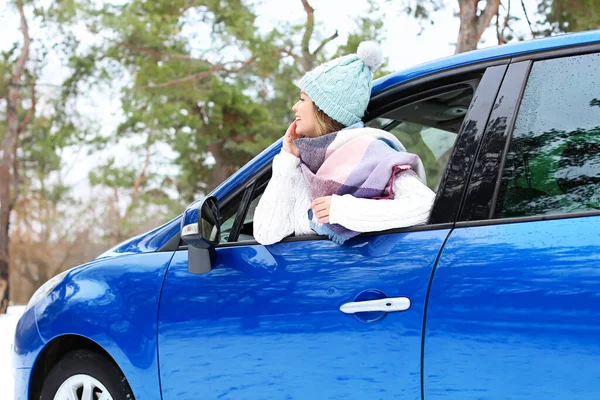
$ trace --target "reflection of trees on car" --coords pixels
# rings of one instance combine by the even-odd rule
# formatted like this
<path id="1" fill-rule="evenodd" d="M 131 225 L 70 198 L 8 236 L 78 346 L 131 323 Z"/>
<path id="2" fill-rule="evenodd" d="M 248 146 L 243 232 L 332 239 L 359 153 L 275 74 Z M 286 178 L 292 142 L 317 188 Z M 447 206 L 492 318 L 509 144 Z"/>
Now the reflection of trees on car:
<path id="1" fill-rule="evenodd" d="M 600 126 L 589 129 L 580 128 L 570 131 L 558 131 L 553 129 L 538 135 L 532 132 L 512 139 L 504 173 L 504 183 L 506 187 L 500 216 L 504 217 L 537 215 L 594 210 L 600 208 Z"/>

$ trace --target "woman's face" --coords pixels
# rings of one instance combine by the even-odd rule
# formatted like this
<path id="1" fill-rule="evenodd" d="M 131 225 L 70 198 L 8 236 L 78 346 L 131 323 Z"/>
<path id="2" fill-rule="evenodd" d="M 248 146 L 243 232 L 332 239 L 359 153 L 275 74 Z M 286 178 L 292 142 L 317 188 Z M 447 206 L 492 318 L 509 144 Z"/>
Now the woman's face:
<path id="1" fill-rule="evenodd" d="M 316 122 L 315 120 L 316 108 L 313 102 L 305 92 L 301 91 L 300 93 L 300 97 L 297 102 L 292 108 L 295 114 L 296 128 L 296 134 L 303 135 L 306 137 L 316 137 Z"/>

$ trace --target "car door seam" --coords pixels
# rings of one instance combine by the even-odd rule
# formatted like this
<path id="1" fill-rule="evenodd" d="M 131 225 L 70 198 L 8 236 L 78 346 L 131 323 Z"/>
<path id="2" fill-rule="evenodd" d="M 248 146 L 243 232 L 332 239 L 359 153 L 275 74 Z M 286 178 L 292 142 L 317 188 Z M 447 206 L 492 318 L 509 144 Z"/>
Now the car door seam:
<path id="1" fill-rule="evenodd" d="M 427 310 L 430 292 L 435 274 L 437 266 L 445 247 L 448 240 L 454 229 L 453 226 L 449 231 L 439 251 L 435 261 L 431 272 L 426 294 L 425 299 L 423 311 L 423 319 L 421 335 L 421 361 L 420 365 L 421 395 L 421 400 L 424 400 L 424 360 L 425 344 L 426 324 Z"/>

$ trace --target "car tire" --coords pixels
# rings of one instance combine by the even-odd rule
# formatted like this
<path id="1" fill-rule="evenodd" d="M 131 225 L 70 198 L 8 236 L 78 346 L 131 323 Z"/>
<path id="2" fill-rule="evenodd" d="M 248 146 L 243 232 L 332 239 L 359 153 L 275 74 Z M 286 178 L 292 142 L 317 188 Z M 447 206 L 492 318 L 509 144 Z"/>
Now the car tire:
<path id="1" fill-rule="evenodd" d="M 76 350 L 68 353 L 57 362 L 51 369 L 44 382 L 39 400 L 69 400 L 68 392 L 75 392 L 77 399 L 85 400 L 92 399 L 133 400 L 134 396 L 126 379 L 116 364 L 105 356 L 87 350 Z"/>

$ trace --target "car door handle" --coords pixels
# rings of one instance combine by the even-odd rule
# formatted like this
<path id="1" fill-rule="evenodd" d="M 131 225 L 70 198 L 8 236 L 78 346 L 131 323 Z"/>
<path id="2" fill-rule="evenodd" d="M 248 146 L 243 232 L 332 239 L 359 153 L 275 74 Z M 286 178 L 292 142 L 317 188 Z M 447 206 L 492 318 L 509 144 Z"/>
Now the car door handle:
<path id="1" fill-rule="evenodd" d="M 399 297 L 395 298 L 387 298 L 381 299 L 346 303 L 340 307 L 340 311 L 346 314 L 353 314 L 363 312 L 391 312 L 404 311 L 410 308 L 410 299 L 406 297 Z"/>

